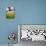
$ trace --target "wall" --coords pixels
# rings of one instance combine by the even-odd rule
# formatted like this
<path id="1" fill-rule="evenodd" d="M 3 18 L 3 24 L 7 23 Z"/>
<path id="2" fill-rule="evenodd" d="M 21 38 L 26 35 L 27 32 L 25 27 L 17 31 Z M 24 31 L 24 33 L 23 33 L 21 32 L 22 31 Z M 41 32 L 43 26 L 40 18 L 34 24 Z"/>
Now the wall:
<path id="1" fill-rule="evenodd" d="M 18 23 L 21 24 L 46 24 L 46 0 L 17 0 L 16 3 L 16 11 L 18 19 Z"/>
<path id="2" fill-rule="evenodd" d="M 1 6 L 0 6 L 1 9 L 0 9 L 0 44 L 7 44 L 10 41 L 8 40 L 8 36 L 10 32 L 16 32 L 16 36 L 18 33 L 17 33 L 18 31 L 17 31 L 17 19 L 16 19 L 17 17 L 14 19 L 9 20 L 9 19 L 6 19 L 6 16 L 5 16 L 6 13 L 5 13 L 5 11 L 8 6 L 12 6 L 11 0 L 0 0 L 0 4 Z M 14 6 L 15 6 L 15 0 L 14 0 Z M 17 43 L 18 41 L 17 41 L 17 38 L 15 42 Z M 17 15 L 16 15 L 17 16 Z"/>
<path id="3" fill-rule="evenodd" d="M 3 43 L 8 43 L 8 41 L 7 37 L 9 33 L 9 32 L 13 31 L 11 32 L 17 32 L 17 24 L 46 24 L 46 0 L 14 0 L 14 4 L 16 11 L 16 16 L 14 20 L 9 20 L 5 18 L 5 10 L 7 6 L 11 6 L 12 5 L 11 0 L 0 0 L 1 7 L 0 18 L 0 44 Z M 17 41 L 16 40 L 16 42 L 17 42 Z"/>

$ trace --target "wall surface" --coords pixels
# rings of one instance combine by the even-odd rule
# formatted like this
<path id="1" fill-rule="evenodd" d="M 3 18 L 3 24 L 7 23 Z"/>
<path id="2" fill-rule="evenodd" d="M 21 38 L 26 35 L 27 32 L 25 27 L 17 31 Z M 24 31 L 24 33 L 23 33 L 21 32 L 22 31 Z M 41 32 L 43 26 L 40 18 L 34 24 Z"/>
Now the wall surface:
<path id="1" fill-rule="evenodd" d="M 14 3 L 12 5 L 11 0 L 0 0 L 0 9 L 1 7 L 0 12 L 0 45 L 1 43 L 5 44 L 3 43 L 8 43 L 8 39 L 7 38 L 9 33 L 11 32 L 18 32 L 17 29 L 17 24 L 46 24 L 46 0 L 14 0 Z M 14 5 L 16 10 L 16 15 L 15 19 L 11 20 L 6 19 L 5 16 L 5 9 L 9 6 L 11 6 Z M 17 34 L 18 33 L 16 33 L 16 34 Z M 17 43 L 17 40 L 16 41 Z"/>
<path id="2" fill-rule="evenodd" d="M 18 18 L 19 21 L 17 22 L 20 24 L 46 24 L 46 0 L 16 0 L 16 14 Z"/>
<path id="3" fill-rule="evenodd" d="M 11 2 L 13 1 L 9 0 L 0 0 L 0 44 L 7 44 L 9 42 L 8 37 L 9 33 L 12 32 L 16 32 L 16 36 L 18 34 L 17 31 L 18 33 L 17 28 L 17 17 L 14 19 L 10 19 L 12 20 L 7 19 L 5 14 L 7 14 L 5 12 L 7 7 L 9 6 L 13 6 L 11 5 L 15 6 L 15 2 L 17 1 L 14 0 L 13 3 L 14 1 L 13 5 Z M 18 43 L 17 38 L 15 42 L 17 43 L 17 41 Z M 16 16 L 17 16 L 17 15 L 16 14 Z"/>

